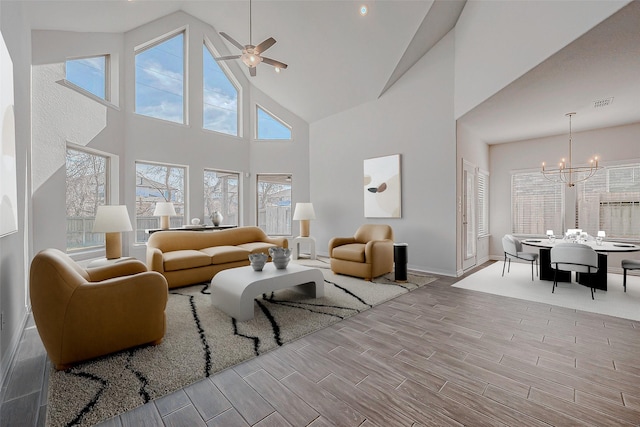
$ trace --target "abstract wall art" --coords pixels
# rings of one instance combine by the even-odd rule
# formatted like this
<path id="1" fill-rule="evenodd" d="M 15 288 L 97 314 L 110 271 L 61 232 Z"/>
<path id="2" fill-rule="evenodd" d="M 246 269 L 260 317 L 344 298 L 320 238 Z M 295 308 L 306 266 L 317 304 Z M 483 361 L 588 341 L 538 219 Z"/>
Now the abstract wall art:
<path id="1" fill-rule="evenodd" d="M 401 179 L 400 154 L 386 156 L 368 159 L 364 159 L 364 213 L 366 218 L 401 218 Z"/>

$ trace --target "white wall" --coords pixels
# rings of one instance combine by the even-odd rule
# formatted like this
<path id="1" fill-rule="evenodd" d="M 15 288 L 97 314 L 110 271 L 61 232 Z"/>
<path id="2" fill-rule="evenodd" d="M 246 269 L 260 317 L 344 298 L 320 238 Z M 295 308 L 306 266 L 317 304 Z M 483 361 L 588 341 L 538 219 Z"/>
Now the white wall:
<path id="1" fill-rule="evenodd" d="M 29 31 L 25 29 L 22 7 L 19 3 L 0 2 L 0 28 L 13 62 L 16 142 L 17 191 L 18 201 L 18 232 L 0 238 L 0 313 L 2 313 L 2 323 L 0 329 L 0 385 L 5 380 L 9 365 L 17 347 L 27 316 L 27 293 L 29 229 L 28 214 L 30 207 L 28 194 L 29 182 L 28 166 L 29 162 L 30 122 L 30 80 L 31 38 Z"/>
<path id="2" fill-rule="evenodd" d="M 511 232 L 511 171 L 539 171 L 543 161 L 551 164 L 568 155 L 568 135 L 557 136 L 516 142 L 494 145 L 489 147 L 490 161 L 490 189 L 490 227 L 492 235 L 490 250 L 493 258 L 500 259 L 503 253 L 501 239 L 503 235 Z M 640 162 L 640 123 L 630 125 L 607 128 L 584 132 L 573 133 L 573 163 L 578 166 L 580 159 L 587 159 L 597 154 L 603 166 L 628 162 Z M 620 267 L 619 259 L 614 256 L 609 256 L 609 267 Z M 574 200 L 569 190 L 567 199 Z M 565 207 L 566 212 L 571 213 L 572 209 Z"/>
<path id="3" fill-rule="evenodd" d="M 583 34 L 600 22 L 630 2 L 629 0 L 617 1 L 539 1 L 526 0 L 522 1 L 468 1 L 456 25 L 455 78 L 455 117 L 458 118 Z"/>
<path id="4" fill-rule="evenodd" d="M 379 99 L 310 124 L 310 168 L 311 198 L 318 218 L 311 223 L 311 235 L 317 238 L 317 252 L 327 255 L 329 239 L 335 236 L 351 236 L 362 223 L 387 223 L 393 227 L 396 241 L 409 243 L 409 268 L 450 275 L 456 275 L 455 172 L 456 147 L 453 108 L 454 35 L 450 32 Z M 363 207 L 363 159 L 401 153 L 402 207 L 402 219 L 365 218 Z"/>

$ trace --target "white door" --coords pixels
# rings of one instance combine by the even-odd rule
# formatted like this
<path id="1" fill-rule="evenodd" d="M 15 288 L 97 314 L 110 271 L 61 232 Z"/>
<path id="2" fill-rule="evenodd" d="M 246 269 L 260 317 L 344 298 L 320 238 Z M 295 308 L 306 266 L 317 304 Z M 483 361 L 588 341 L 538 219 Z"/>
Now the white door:
<path id="1" fill-rule="evenodd" d="M 472 164 L 463 160 L 463 181 L 462 220 L 463 252 L 463 270 L 468 270 L 476 265 L 476 257 L 477 253 L 476 248 L 477 237 L 476 226 L 477 221 L 475 209 L 476 203 L 476 167 Z"/>

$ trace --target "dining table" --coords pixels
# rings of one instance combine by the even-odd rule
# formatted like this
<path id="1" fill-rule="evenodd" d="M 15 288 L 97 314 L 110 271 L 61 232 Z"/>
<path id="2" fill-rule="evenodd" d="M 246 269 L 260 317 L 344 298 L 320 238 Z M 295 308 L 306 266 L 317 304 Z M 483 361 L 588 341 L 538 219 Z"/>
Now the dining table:
<path id="1" fill-rule="evenodd" d="M 587 240 L 583 242 L 561 239 L 552 240 L 547 238 L 540 239 L 528 239 L 522 240 L 522 244 L 538 248 L 540 254 L 539 258 L 540 266 L 540 280 L 546 280 L 553 281 L 555 275 L 558 282 L 571 282 L 572 278 L 570 271 L 555 271 L 552 267 L 550 253 L 552 248 L 556 245 L 562 243 L 581 243 L 593 248 L 598 255 L 598 272 L 589 274 L 585 273 L 576 273 L 576 279 L 578 283 L 585 285 L 590 286 L 590 281 L 594 288 L 607 291 L 607 266 L 608 254 L 612 253 L 631 252 L 640 251 L 640 245 L 630 243 L 610 241 L 603 241 L 599 243 L 595 240 Z"/>

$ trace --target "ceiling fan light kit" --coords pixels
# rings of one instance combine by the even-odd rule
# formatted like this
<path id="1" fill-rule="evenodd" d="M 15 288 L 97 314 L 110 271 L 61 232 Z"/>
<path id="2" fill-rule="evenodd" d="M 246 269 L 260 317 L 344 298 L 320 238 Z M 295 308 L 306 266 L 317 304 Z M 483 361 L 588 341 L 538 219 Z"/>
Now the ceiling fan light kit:
<path id="1" fill-rule="evenodd" d="M 249 69 L 251 76 L 256 76 L 256 68 L 260 63 L 264 63 L 273 66 L 278 74 L 282 69 L 286 69 L 288 65 L 282 62 L 266 57 L 261 54 L 275 44 L 276 40 L 272 37 L 265 40 L 256 46 L 252 44 L 252 9 L 251 0 L 249 2 L 249 21 L 250 37 L 249 44 L 243 45 L 224 32 L 220 32 L 220 35 L 241 51 L 241 55 L 233 55 L 214 58 L 217 61 L 231 60 L 240 59 Z"/>

